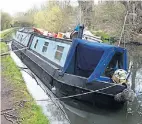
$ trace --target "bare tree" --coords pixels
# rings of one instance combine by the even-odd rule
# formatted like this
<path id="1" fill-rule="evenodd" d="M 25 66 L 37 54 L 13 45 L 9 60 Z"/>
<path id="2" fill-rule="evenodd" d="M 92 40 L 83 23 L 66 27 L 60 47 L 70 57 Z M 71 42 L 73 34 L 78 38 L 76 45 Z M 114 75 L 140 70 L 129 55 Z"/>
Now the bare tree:
<path id="1" fill-rule="evenodd" d="M 127 33 L 129 37 L 128 40 L 131 41 L 137 41 L 142 34 L 142 1 L 122 1 L 121 3 L 123 4 L 128 12 L 127 27 L 126 26 Z"/>
<path id="2" fill-rule="evenodd" d="M 81 17 L 81 22 L 84 23 L 85 26 L 89 28 L 90 26 L 91 28 L 91 24 L 93 15 L 93 11 L 94 1 L 93 0 L 89 0 L 88 2 L 88 0 L 86 1 L 78 0 L 79 5 L 81 12 L 80 14 L 82 14 Z"/>

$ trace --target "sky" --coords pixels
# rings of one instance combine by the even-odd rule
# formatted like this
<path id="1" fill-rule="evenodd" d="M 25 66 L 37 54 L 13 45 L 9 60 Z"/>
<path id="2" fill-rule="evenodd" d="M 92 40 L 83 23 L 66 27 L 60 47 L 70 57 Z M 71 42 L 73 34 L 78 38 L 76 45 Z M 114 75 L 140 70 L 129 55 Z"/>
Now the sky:
<path id="1" fill-rule="evenodd" d="M 1 0 L 0 5 L 0 9 L 5 12 L 7 12 L 12 15 L 13 15 L 18 12 L 26 12 L 26 11 L 34 6 L 40 7 L 41 3 L 42 4 L 46 1 L 48 0 Z M 76 0 L 75 1 L 71 0 L 72 2 L 72 4 L 74 4 Z"/>
<path id="2" fill-rule="evenodd" d="M 5 12 L 7 12 L 12 15 L 16 13 L 17 12 L 24 12 L 32 7 L 36 5 L 37 6 L 39 6 L 44 2 L 48 0 L 1 0 L 0 5 L 1 10 Z"/>

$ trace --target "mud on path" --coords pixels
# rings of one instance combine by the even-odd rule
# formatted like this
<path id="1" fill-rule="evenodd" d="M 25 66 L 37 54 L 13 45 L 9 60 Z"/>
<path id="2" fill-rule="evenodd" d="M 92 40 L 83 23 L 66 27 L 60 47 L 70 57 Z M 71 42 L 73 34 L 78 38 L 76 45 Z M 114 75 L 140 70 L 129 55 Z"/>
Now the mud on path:
<path id="1" fill-rule="evenodd" d="M 10 124 L 14 123 L 14 124 L 18 123 L 17 121 L 18 117 L 18 113 L 15 109 L 14 111 L 14 100 L 13 102 L 14 93 L 13 95 L 14 89 L 7 79 L 2 76 L 1 77 L 1 124 Z"/>

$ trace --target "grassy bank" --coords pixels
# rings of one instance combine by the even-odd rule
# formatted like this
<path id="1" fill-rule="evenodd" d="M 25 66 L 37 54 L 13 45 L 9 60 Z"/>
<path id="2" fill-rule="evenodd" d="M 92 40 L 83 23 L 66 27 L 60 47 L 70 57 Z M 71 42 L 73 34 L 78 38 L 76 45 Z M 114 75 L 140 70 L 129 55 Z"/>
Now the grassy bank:
<path id="1" fill-rule="evenodd" d="M 1 31 L 0 32 L 0 39 L 4 39 L 10 36 L 14 33 L 15 33 L 15 31 L 19 28 L 17 27 L 13 28 L 11 28 Z"/>
<path id="2" fill-rule="evenodd" d="M 18 101 L 18 102 L 22 100 L 29 100 L 33 99 L 29 93 L 26 86 L 24 82 L 21 74 L 20 71 L 12 59 L 8 54 L 7 56 L 3 56 L 1 59 L 1 64 L 2 70 L 1 75 L 8 80 L 9 85 L 12 85 L 13 89 L 14 89 L 12 101 L 14 101 L 14 103 Z M 18 108 L 18 113 L 20 117 L 21 119 L 22 117 L 21 123 L 24 124 L 49 124 L 49 122 L 45 115 L 42 112 L 41 108 L 38 106 L 34 100 L 30 101 L 32 102 L 28 102 L 24 103 L 24 106 Z M 2 53 L 7 51 L 7 47 L 5 43 L 0 43 L 1 53 Z"/>

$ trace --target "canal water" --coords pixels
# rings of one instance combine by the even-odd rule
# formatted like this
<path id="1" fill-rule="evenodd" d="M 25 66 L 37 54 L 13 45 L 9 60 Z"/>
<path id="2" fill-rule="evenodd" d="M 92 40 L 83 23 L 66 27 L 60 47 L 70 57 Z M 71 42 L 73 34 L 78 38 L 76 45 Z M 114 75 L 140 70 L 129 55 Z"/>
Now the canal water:
<path id="1" fill-rule="evenodd" d="M 51 123 L 52 124 L 142 124 L 142 46 L 130 45 L 125 45 L 128 50 L 129 60 L 128 59 L 129 62 L 131 73 L 130 81 L 133 89 L 135 92 L 137 97 L 135 99 L 132 103 L 128 103 L 128 106 L 116 111 L 106 110 L 104 110 L 100 108 L 93 108 L 92 106 L 81 103 L 72 99 L 67 99 L 63 101 L 56 100 L 54 96 L 42 83 L 38 78 L 34 79 L 28 74 L 29 73 L 32 73 L 28 69 L 25 71 L 29 72 L 27 73 L 26 72 L 21 70 L 22 74 L 28 89 L 31 94 L 35 99 L 38 105 L 42 107 L 44 113 L 49 119 Z M 25 66 L 13 52 L 11 52 L 11 56 L 14 60 L 18 66 L 22 67 L 26 67 Z M 40 101 L 41 99 L 45 99 L 45 101 Z M 52 99 L 49 98 L 52 97 Z"/>

